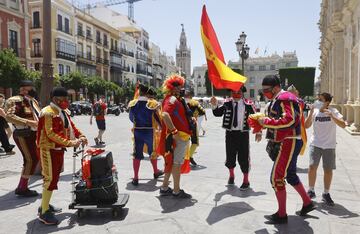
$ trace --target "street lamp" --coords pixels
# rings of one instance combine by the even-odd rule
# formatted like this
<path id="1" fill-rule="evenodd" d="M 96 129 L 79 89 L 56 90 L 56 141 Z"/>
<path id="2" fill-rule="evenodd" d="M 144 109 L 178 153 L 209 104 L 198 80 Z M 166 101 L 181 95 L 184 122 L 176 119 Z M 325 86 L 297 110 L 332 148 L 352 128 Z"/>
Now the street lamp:
<path id="1" fill-rule="evenodd" d="M 239 37 L 237 41 L 235 42 L 237 50 L 242 61 L 242 75 L 244 75 L 244 61 L 249 58 L 249 53 L 250 49 L 248 45 L 244 43 L 246 43 L 246 39 L 247 35 L 243 32 L 242 33 Z"/>

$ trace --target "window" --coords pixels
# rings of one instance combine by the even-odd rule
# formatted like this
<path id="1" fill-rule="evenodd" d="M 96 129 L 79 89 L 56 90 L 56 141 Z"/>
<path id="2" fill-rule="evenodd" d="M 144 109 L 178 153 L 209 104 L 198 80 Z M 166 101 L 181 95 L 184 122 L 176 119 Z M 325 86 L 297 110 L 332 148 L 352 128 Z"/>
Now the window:
<path id="1" fill-rule="evenodd" d="M 78 43 L 78 49 L 77 47 L 78 55 L 83 56 L 83 44 L 82 43 Z"/>
<path id="2" fill-rule="evenodd" d="M 265 71 L 266 69 L 266 65 L 262 65 L 260 66 L 259 67 L 260 72 L 261 71 Z"/>
<path id="3" fill-rule="evenodd" d="M 58 70 L 60 71 L 58 71 L 59 75 L 64 75 L 64 65 L 63 64 L 59 64 L 58 66 Z"/>
<path id="4" fill-rule="evenodd" d="M 58 30 L 62 31 L 62 17 L 59 13 L 58 16 Z"/>
<path id="5" fill-rule="evenodd" d="M 291 67 L 291 63 L 286 63 L 285 67 L 286 66 L 287 67 Z"/>
<path id="6" fill-rule="evenodd" d="M 71 72 L 71 68 L 68 64 L 66 67 L 66 74 L 69 74 Z"/>
<path id="7" fill-rule="evenodd" d="M 253 65 L 250 66 L 250 71 L 254 71 L 255 70 Z"/>
<path id="8" fill-rule="evenodd" d="M 255 90 L 254 89 L 250 89 L 250 98 L 254 98 L 255 96 Z"/>
<path id="9" fill-rule="evenodd" d="M 276 66 L 275 65 L 271 65 L 270 68 L 270 70 L 275 70 L 276 68 Z"/>
<path id="10" fill-rule="evenodd" d="M 36 71 L 40 71 L 40 67 L 42 65 L 39 63 L 35 63 L 35 69 Z"/>
<path id="11" fill-rule="evenodd" d="M 76 49 L 76 44 L 70 41 L 65 40 L 57 37 L 55 46 L 56 50 L 56 54 L 57 58 L 61 58 L 73 61 L 75 61 Z"/>
<path id="12" fill-rule="evenodd" d="M 34 56 L 37 57 L 39 57 L 41 54 L 40 50 L 41 46 L 41 40 L 39 39 L 33 39 L 33 40 Z"/>
<path id="13" fill-rule="evenodd" d="M 13 49 L 14 52 L 17 56 L 18 54 L 18 39 L 17 32 L 12 30 L 9 30 L 9 45 L 11 49 Z"/>
<path id="14" fill-rule="evenodd" d="M 104 46 L 108 46 L 108 41 L 107 36 L 105 33 L 103 36 L 103 42 Z"/>
<path id="15" fill-rule="evenodd" d="M 86 36 L 87 38 L 91 38 L 91 29 L 92 28 L 88 27 L 86 29 Z"/>
<path id="16" fill-rule="evenodd" d="M 40 18 L 39 11 L 35 11 L 34 13 L 33 11 L 33 28 L 40 28 Z"/>
<path id="17" fill-rule="evenodd" d="M 250 84 L 254 84 L 255 82 L 255 77 L 250 77 Z"/>
<path id="18" fill-rule="evenodd" d="M 83 29 L 83 25 L 80 23 L 78 23 L 77 30 L 78 33 L 76 33 L 80 36 L 84 36 Z"/>
<path id="19" fill-rule="evenodd" d="M 67 18 L 65 18 L 65 33 L 66 33 L 70 34 L 69 19 Z"/>
<path id="20" fill-rule="evenodd" d="M 91 46 L 87 46 L 87 59 L 91 60 Z"/>
<path id="21" fill-rule="evenodd" d="M 100 31 L 96 31 L 96 41 L 97 43 L 101 43 L 101 35 Z"/>

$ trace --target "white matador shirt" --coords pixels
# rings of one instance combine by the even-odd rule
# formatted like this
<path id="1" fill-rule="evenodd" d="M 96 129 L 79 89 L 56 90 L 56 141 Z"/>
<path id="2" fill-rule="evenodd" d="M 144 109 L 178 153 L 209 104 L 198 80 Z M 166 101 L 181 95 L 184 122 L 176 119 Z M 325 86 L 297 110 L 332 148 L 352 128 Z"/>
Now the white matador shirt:
<path id="1" fill-rule="evenodd" d="M 335 149 L 336 147 L 336 124 L 331 118 L 331 117 L 324 113 L 320 112 L 320 110 L 318 109 L 314 109 L 313 122 L 313 134 L 310 141 L 310 145 L 311 145 L 324 149 Z M 343 117 L 336 108 L 328 108 L 328 110 L 332 112 L 334 117 L 338 119 L 340 119 Z"/>

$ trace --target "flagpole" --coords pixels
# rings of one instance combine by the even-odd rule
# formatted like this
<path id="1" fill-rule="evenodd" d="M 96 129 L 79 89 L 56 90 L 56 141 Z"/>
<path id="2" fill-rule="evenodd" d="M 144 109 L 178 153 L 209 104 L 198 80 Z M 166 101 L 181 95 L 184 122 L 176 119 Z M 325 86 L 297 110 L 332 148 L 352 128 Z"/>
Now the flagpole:
<path id="1" fill-rule="evenodd" d="M 213 84 L 211 84 L 211 95 L 214 96 L 214 91 Z"/>

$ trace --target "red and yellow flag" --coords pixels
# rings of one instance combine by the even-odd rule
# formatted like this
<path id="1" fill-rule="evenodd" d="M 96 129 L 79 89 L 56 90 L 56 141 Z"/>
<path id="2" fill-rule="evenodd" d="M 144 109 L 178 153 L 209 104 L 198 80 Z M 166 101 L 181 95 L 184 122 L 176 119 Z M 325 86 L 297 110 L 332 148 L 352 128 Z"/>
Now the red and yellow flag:
<path id="1" fill-rule="evenodd" d="M 138 80 L 135 87 L 134 96 L 133 100 L 134 98 L 134 100 L 139 98 L 140 94 L 140 92 L 139 87 L 140 83 Z"/>
<path id="2" fill-rule="evenodd" d="M 244 84 L 246 82 L 247 78 L 235 72 L 230 68 L 226 66 L 223 54 L 215 32 L 207 13 L 205 4 L 203 7 L 201 22 L 201 34 L 206 56 L 208 67 L 208 76 L 211 82 L 216 89 L 230 89 L 236 91 L 240 89 Z"/>

